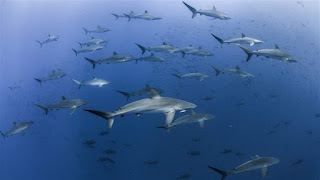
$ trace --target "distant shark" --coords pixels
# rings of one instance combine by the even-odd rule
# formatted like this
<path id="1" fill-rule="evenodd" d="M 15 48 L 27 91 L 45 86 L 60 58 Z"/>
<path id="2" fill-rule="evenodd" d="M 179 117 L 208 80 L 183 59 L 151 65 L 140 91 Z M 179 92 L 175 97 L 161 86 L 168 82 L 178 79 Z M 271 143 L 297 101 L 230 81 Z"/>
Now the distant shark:
<path id="1" fill-rule="evenodd" d="M 248 78 L 253 77 L 255 76 L 251 74 L 240 69 L 240 67 L 236 66 L 235 69 L 219 69 L 214 66 L 210 65 L 216 72 L 216 76 L 220 74 L 221 72 L 224 73 L 240 76 L 244 78 Z"/>
<path id="2" fill-rule="evenodd" d="M 50 42 L 57 41 L 59 38 L 59 36 L 50 35 L 50 33 L 47 38 L 45 40 L 41 41 L 35 41 L 37 42 L 41 45 L 39 46 L 42 47 L 42 45 Z"/>
<path id="3" fill-rule="evenodd" d="M 111 29 L 101 27 L 98 25 L 96 29 L 88 30 L 85 28 L 83 28 L 86 34 L 91 33 L 104 33 L 112 30 L 109 30 Z"/>
<path id="4" fill-rule="evenodd" d="M 119 63 L 123 63 L 128 62 L 134 60 L 136 60 L 136 58 L 132 56 L 126 55 L 120 55 L 116 52 L 113 52 L 113 55 L 109 57 L 100 59 L 96 61 L 92 59 L 86 58 L 85 59 L 93 65 L 93 69 L 95 68 L 96 64 L 100 64 L 105 63 L 103 64 Z"/>
<path id="5" fill-rule="evenodd" d="M 152 52 L 150 56 L 142 57 L 138 58 L 140 59 L 136 59 L 136 64 L 138 61 L 142 61 L 157 62 L 163 62 L 167 61 L 163 58 L 155 56 Z"/>
<path id="6" fill-rule="evenodd" d="M 265 56 L 263 57 L 269 58 L 281 60 L 287 62 L 287 63 L 296 62 L 296 59 L 292 57 L 292 56 L 281 50 L 277 44 L 275 44 L 275 49 L 262 49 L 253 51 L 244 47 L 244 46 L 237 44 L 247 55 L 247 61 L 249 61 L 252 55 L 261 56 Z"/>
<path id="7" fill-rule="evenodd" d="M 183 75 L 171 74 L 174 76 L 180 79 L 191 78 L 198 79 L 196 80 L 203 81 L 205 79 L 209 78 L 211 76 L 205 75 L 207 74 L 197 73 L 188 73 Z"/>
<path id="8" fill-rule="evenodd" d="M 149 47 L 145 47 L 141 45 L 136 43 L 137 46 L 142 50 L 142 54 L 146 53 L 144 52 L 146 51 L 161 52 L 169 52 L 171 54 L 175 52 L 173 51 L 177 48 L 173 47 L 175 46 L 169 45 L 165 42 L 163 42 L 163 44 L 159 46 Z"/>
<path id="9" fill-rule="evenodd" d="M 181 100 L 172 98 L 164 97 L 159 96 L 159 95 L 156 91 L 152 89 L 151 92 L 151 98 L 147 98 L 136 101 L 135 101 L 124 106 L 119 108 L 117 111 L 113 112 L 102 111 L 90 110 L 84 110 L 99 116 L 107 120 L 108 122 L 108 127 L 111 128 L 113 124 L 114 120 L 114 117 L 119 115 L 123 116 L 124 114 L 131 113 L 136 113 L 134 114 L 139 115 L 142 113 L 164 113 L 166 116 L 166 126 L 169 126 L 174 118 L 176 110 L 177 111 L 184 111 L 188 109 L 194 108 L 198 107 L 195 104 Z"/>
<path id="10" fill-rule="evenodd" d="M 187 6 L 187 7 L 192 13 L 192 18 L 193 18 L 198 14 L 207 16 L 211 17 L 215 19 L 226 20 L 230 19 L 227 15 L 217 10 L 216 9 L 214 5 L 213 8 L 214 9 L 208 10 L 197 10 L 193 7 L 182 1 L 185 6 Z"/>
<path id="11" fill-rule="evenodd" d="M 34 104 L 44 110 L 46 115 L 48 114 L 49 109 L 63 109 L 68 108 L 66 109 L 71 109 L 71 115 L 75 112 L 78 107 L 88 104 L 88 101 L 80 99 L 68 99 L 63 96 L 62 97 L 62 101 L 58 102 L 59 103 L 51 104 L 46 106 L 41 104 Z"/>
<path id="12" fill-rule="evenodd" d="M 211 34 L 213 37 L 221 43 L 221 47 L 224 46 L 222 45 L 226 43 L 228 44 L 232 43 L 245 44 L 250 44 L 248 45 L 253 46 L 255 44 L 261 44 L 265 42 L 262 41 L 254 38 L 248 37 L 244 34 L 242 32 L 242 37 L 240 38 L 235 38 L 227 40 L 222 40 L 222 39 L 218 37 L 213 34 Z"/>
<path id="13" fill-rule="evenodd" d="M 228 175 L 241 173 L 244 172 L 259 169 L 261 169 L 262 174 L 262 178 L 263 180 L 267 173 L 267 168 L 272 165 L 276 164 L 280 161 L 278 159 L 271 157 L 260 157 L 256 155 L 256 156 L 253 157 L 252 160 L 246 162 L 237 167 L 230 171 L 223 171 L 218 169 L 214 167 L 208 166 L 211 169 L 217 172 L 222 175 L 222 176 L 221 180 L 224 180 Z"/>
<path id="14" fill-rule="evenodd" d="M 164 92 L 164 90 L 158 88 L 150 87 L 147 83 L 146 86 L 144 88 L 134 91 L 130 93 L 122 91 L 116 91 L 118 92 L 125 96 L 126 96 L 127 102 L 131 96 L 137 96 L 148 95 L 152 94 L 151 93 L 152 88 L 154 90 L 159 94 L 160 94 Z"/>
<path id="15" fill-rule="evenodd" d="M 4 139 L 9 136 L 17 134 L 21 132 L 22 132 L 22 136 L 23 135 L 25 134 L 25 130 L 35 123 L 33 121 L 29 121 L 27 122 L 20 122 L 22 123 L 13 122 L 13 126 L 8 132 L 4 133 L 0 131 L 0 132 Z"/>
<path id="16" fill-rule="evenodd" d="M 86 46 L 97 45 L 104 44 L 102 43 L 107 44 L 108 42 L 108 41 L 101 39 L 97 39 L 93 37 L 91 37 L 93 38 L 88 41 L 80 43 L 79 41 L 79 45 L 80 45 L 82 49 L 82 46 Z"/>
<path id="17" fill-rule="evenodd" d="M 96 46 L 87 46 L 83 48 L 82 48 L 79 50 L 71 49 L 75 52 L 76 56 L 80 53 L 85 53 L 89 52 L 93 53 L 98 50 L 100 50 L 104 48 L 104 46 L 94 45 Z"/>
<path id="18" fill-rule="evenodd" d="M 183 55 L 182 56 L 183 58 L 186 54 L 190 55 L 192 55 L 201 56 L 207 58 L 209 56 L 213 56 L 213 54 L 208 51 L 205 50 L 204 51 L 200 45 L 198 48 L 194 48 L 190 50 L 187 50 L 181 51 Z"/>
<path id="19" fill-rule="evenodd" d="M 33 78 L 40 83 L 40 85 L 44 82 L 51 80 L 57 80 L 62 78 L 66 76 L 67 74 L 68 73 L 58 70 L 60 71 L 52 70 L 52 72 L 48 75 L 45 77 L 41 79 L 37 78 Z"/>
<path id="20" fill-rule="evenodd" d="M 128 19 L 129 22 L 132 19 L 136 19 L 151 20 L 159 20 L 163 18 L 149 14 L 147 10 L 146 9 L 144 14 L 134 14 L 132 10 L 130 14 L 124 14 Z"/>
<path id="21" fill-rule="evenodd" d="M 128 17 L 124 15 L 120 15 L 113 13 L 111 13 L 112 15 L 116 17 L 116 21 L 118 18 L 126 18 Z"/>
<path id="22" fill-rule="evenodd" d="M 92 86 L 98 86 L 100 88 L 104 86 L 105 85 L 109 84 L 110 82 L 103 79 L 99 79 L 95 77 L 93 79 L 84 81 L 81 82 L 74 79 L 72 80 L 79 86 L 79 90 L 82 86 L 87 86 L 85 85 Z"/>

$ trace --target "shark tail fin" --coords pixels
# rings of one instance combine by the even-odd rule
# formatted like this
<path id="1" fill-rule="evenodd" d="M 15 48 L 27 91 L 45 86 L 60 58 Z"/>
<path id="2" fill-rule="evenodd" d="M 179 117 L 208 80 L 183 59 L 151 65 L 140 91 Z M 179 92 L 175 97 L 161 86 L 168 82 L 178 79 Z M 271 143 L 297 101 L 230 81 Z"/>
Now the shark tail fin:
<path id="1" fill-rule="evenodd" d="M 126 97 L 127 102 L 132 95 L 132 93 L 125 92 L 121 91 L 116 91 L 119 93 L 125 96 L 126 96 Z"/>
<path id="2" fill-rule="evenodd" d="M 116 21 L 119 17 L 119 15 L 112 13 L 111 14 L 116 17 Z"/>
<path id="3" fill-rule="evenodd" d="M 182 1 L 185 6 L 187 6 L 187 7 L 193 14 L 192 13 L 192 18 L 194 18 L 197 14 L 198 13 L 196 9 L 193 7 Z"/>
<path id="4" fill-rule="evenodd" d="M 39 41 L 35 41 L 37 42 L 41 45 L 39 46 L 42 47 L 43 43 Z"/>
<path id="5" fill-rule="evenodd" d="M 225 180 L 225 179 L 229 173 L 221 170 L 214 167 L 208 166 L 209 169 L 210 167 L 210 169 L 215 171 L 221 175 L 222 175 L 222 176 L 221 180 Z"/>
<path id="6" fill-rule="evenodd" d="M 45 106 L 40 104 L 34 104 L 44 110 L 46 115 L 48 114 L 48 109 L 49 111 L 48 107 Z"/>
<path id="7" fill-rule="evenodd" d="M 33 78 L 40 83 L 40 87 L 42 83 L 42 80 L 41 79 Z"/>
<path id="8" fill-rule="evenodd" d="M 93 69 L 95 69 L 96 63 L 97 62 L 93 60 L 88 58 L 84 58 L 91 63 L 93 65 Z"/>
<path id="9" fill-rule="evenodd" d="M 88 32 L 88 30 L 84 28 L 83 28 L 85 32 L 86 35 Z"/>
<path id="10" fill-rule="evenodd" d="M 124 14 L 128 19 L 129 22 L 131 20 L 131 16 L 127 14 L 124 13 Z"/>
<path id="11" fill-rule="evenodd" d="M 114 117 L 112 113 L 111 112 L 103 111 L 90 110 L 84 109 L 84 111 L 86 111 L 101 117 L 107 120 L 108 124 L 108 128 L 111 129 L 113 125 L 114 119 Z"/>
<path id="12" fill-rule="evenodd" d="M 78 52 L 74 49 L 72 47 L 72 49 L 75 53 L 77 57 Z"/>
<path id="13" fill-rule="evenodd" d="M 145 47 L 139 44 L 135 43 L 142 51 L 142 55 L 145 53 L 146 49 Z"/>
<path id="14" fill-rule="evenodd" d="M 253 54 L 253 52 L 249 49 L 248 49 L 243 46 L 239 44 L 237 44 L 247 55 L 247 60 L 245 61 L 249 61 Z"/>
<path id="15" fill-rule="evenodd" d="M 78 81 L 74 79 L 73 80 L 79 87 L 78 86 L 79 90 L 82 86 L 81 82 Z"/>
<path id="16" fill-rule="evenodd" d="M 0 132 L 4 139 L 5 141 L 6 136 L 5 135 L 1 130 Z"/>
<path id="17" fill-rule="evenodd" d="M 215 39 L 221 43 L 221 47 L 223 47 L 224 41 L 223 39 L 222 41 L 222 39 L 218 37 L 213 34 L 211 34 Z"/>
<path id="18" fill-rule="evenodd" d="M 218 76 L 220 73 L 222 71 L 214 66 L 210 65 L 216 72 L 216 76 Z"/>
<path id="19" fill-rule="evenodd" d="M 81 49 L 83 45 L 82 44 L 82 43 L 78 42 L 78 43 L 81 47 Z"/>
<path id="20" fill-rule="evenodd" d="M 179 75 L 177 74 L 171 74 L 174 76 L 180 79 L 183 78 Z"/>

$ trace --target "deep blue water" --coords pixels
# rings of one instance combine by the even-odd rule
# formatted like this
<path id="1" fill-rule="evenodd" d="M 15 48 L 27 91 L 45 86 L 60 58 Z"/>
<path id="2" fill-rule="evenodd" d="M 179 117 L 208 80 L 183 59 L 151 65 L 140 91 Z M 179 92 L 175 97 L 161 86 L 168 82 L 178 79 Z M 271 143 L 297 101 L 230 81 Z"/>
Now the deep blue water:
<path id="1" fill-rule="evenodd" d="M 243 1 L 200 1 L 192 0 L 186 1 L 199 9 L 211 9 L 213 4 L 220 10 L 230 16 L 230 21 L 213 20 L 198 15 L 192 20 L 190 11 L 179 1 L 160 0 L 144 1 L 64 1 L 54 0 L 46 1 L 0 0 L 0 71 L 1 115 L 0 130 L 5 132 L 12 128 L 13 122 L 34 121 L 34 125 L 27 129 L 24 136 L 19 134 L 0 140 L 0 180 L 109 179 L 113 180 L 128 179 L 176 179 L 183 174 L 192 174 L 191 179 L 220 179 L 220 175 L 208 169 L 208 164 L 227 171 L 249 160 L 255 155 L 276 157 L 281 160 L 278 164 L 271 166 L 265 179 L 320 180 L 320 154 L 320 120 L 315 114 L 320 113 L 319 90 L 319 24 L 319 1 L 304 1 L 304 8 L 294 0 L 282 1 L 249 0 Z M 164 124 L 165 116 L 161 114 L 143 114 L 138 117 L 132 114 L 122 118 L 116 117 L 114 124 L 108 135 L 99 137 L 98 133 L 107 129 L 107 124 L 103 119 L 81 110 L 82 108 L 114 111 L 127 103 L 124 97 L 115 90 L 130 92 L 144 87 L 146 83 L 165 90 L 162 96 L 181 99 L 197 104 L 196 112 L 213 114 L 216 118 L 205 122 L 205 127 L 201 129 L 197 123 L 172 128 L 169 133 L 155 127 Z M 147 62 L 99 65 L 94 69 L 83 57 L 95 59 L 111 56 L 113 51 L 122 54 L 140 57 L 142 52 L 134 43 L 150 46 L 162 45 L 162 41 L 180 47 L 191 45 L 199 46 L 215 54 L 207 58 L 187 55 L 184 59 L 180 54 L 154 53 L 167 61 L 163 63 L 155 63 Z M 252 49 L 274 48 L 275 42 L 282 49 L 297 59 L 297 63 L 287 63 L 255 56 L 247 63 L 245 53 L 233 43 L 222 47 L 210 34 L 210 32 L 224 39 L 240 37 L 241 33 L 263 40 L 265 44 L 248 47 Z M 61 97 L 88 99 L 89 104 L 81 107 L 71 116 L 69 110 L 49 111 L 48 116 L 34 103 L 49 104 L 61 101 Z M 89 40 L 92 36 L 110 41 L 105 49 L 91 53 L 75 55 L 71 48 L 79 48 L 77 42 Z M 109 13 L 119 14 L 132 11 L 142 13 L 146 10 L 164 19 L 156 21 L 116 19 Z M 249 82 L 241 77 L 222 74 L 217 77 L 209 65 L 214 65 L 223 69 L 238 66 L 254 75 Z M 109 85 L 100 88 L 87 86 L 79 89 L 72 79 L 83 80 L 89 79 L 94 76 L 111 81 Z M 210 79 L 201 82 L 187 79 L 180 80 L 171 75 L 177 71 L 182 74 L 196 71 L 210 75 Z M 67 72 L 67 76 L 59 80 L 45 82 L 41 86 L 32 78 L 43 77 L 56 68 Z M 230 176 L 226 179 L 261 179 L 260 170 Z M 85 35 L 83 27 L 94 29 L 97 25 L 110 28 L 111 32 Z M 44 40 L 48 34 L 60 35 L 59 41 L 46 44 L 41 48 L 35 40 Z M 115 149 L 117 153 L 109 156 L 116 164 L 96 161 L 101 157 L 107 156 L 103 153 L 104 149 Z M 82 143 L 90 138 L 96 141 L 95 148 L 89 148 Z M 242 156 L 220 153 L 225 149 L 231 149 Z M 189 151 L 200 151 L 200 156 L 189 156 Z M 16 83 L 22 87 L 13 91 L 8 88 Z M 151 165 L 145 164 L 149 160 L 158 160 L 158 164 Z M 290 165 L 302 158 L 304 163 L 296 165 Z M 132 97 L 130 102 L 146 97 Z M 187 114 L 177 112 L 175 118 Z M 212 100 L 202 100 L 207 96 L 212 96 Z M 277 131 L 270 135 L 271 130 Z M 239 102 L 245 102 L 239 107 Z M 201 140 L 194 142 L 194 138 Z"/>

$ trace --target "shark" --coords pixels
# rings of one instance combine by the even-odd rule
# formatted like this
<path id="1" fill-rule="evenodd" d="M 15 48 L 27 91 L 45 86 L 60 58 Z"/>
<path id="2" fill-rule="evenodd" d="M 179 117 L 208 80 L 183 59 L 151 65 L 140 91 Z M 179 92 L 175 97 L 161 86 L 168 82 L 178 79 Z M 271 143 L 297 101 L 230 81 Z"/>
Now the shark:
<path id="1" fill-rule="evenodd" d="M 198 48 L 194 48 L 188 51 L 189 50 L 183 51 L 182 52 L 183 55 L 182 56 L 183 58 L 186 54 L 188 55 L 192 55 L 201 56 L 207 58 L 209 56 L 213 56 L 213 54 L 208 51 L 205 50 L 204 51 L 200 45 Z"/>
<path id="2" fill-rule="evenodd" d="M 144 14 L 134 14 L 132 10 L 130 14 L 124 14 L 128 19 L 129 22 L 132 19 L 136 19 L 151 20 L 160 20 L 163 18 L 149 14 L 147 10 L 145 10 Z"/>
<path id="3" fill-rule="evenodd" d="M 98 50 L 100 50 L 104 48 L 104 46 L 94 45 L 96 46 L 87 46 L 83 48 L 79 49 L 81 50 L 76 50 L 72 48 L 73 51 L 75 52 L 76 56 L 80 53 L 85 53 L 89 52 L 93 53 Z"/>
<path id="4" fill-rule="evenodd" d="M 173 121 L 174 122 L 167 126 L 160 126 L 157 128 L 163 128 L 168 129 L 175 126 L 183 124 L 192 123 L 199 123 L 200 127 L 204 127 L 204 121 L 213 119 L 215 116 L 208 114 L 195 113 L 191 108 L 190 110 L 190 114 L 183 116 Z"/>
<path id="5" fill-rule="evenodd" d="M 132 60 L 136 60 L 136 58 L 130 55 L 120 55 L 116 52 L 113 52 L 113 55 L 109 57 L 100 59 L 95 61 L 95 60 L 87 58 L 84 59 L 86 60 L 92 64 L 93 65 L 93 69 L 95 68 L 96 64 L 100 64 L 105 63 L 105 64 L 118 63 L 123 63 L 128 62 Z"/>
<path id="6" fill-rule="evenodd" d="M 98 86 L 100 88 L 104 86 L 104 85 L 108 85 L 110 82 L 103 79 L 99 79 L 95 77 L 92 78 L 94 79 L 83 81 L 81 82 L 74 79 L 72 80 L 79 86 L 79 90 L 82 86 Z"/>
<path id="7" fill-rule="evenodd" d="M 97 39 L 93 37 L 91 39 L 85 42 L 78 42 L 82 49 L 82 46 L 86 46 L 97 45 L 95 46 L 102 44 L 107 44 L 108 42 L 108 41 L 101 39 Z"/>
<path id="8" fill-rule="evenodd" d="M 272 165 L 277 164 L 279 161 L 279 159 L 272 157 L 260 157 L 257 155 L 253 157 L 252 158 L 252 159 L 242 164 L 230 171 L 223 171 L 214 167 L 208 166 L 211 170 L 213 170 L 222 175 L 222 176 L 221 180 L 223 180 L 229 175 L 236 174 L 253 170 L 260 169 L 261 169 L 262 174 L 262 178 L 263 180 L 267 173 L 267 168 Z"/>
<path id="9" fill-rule="evenodd" d="M 180 79 L 191 78 L 198 79 L 196 80 L 203 81 L 205 79 L 209 78 L 211 76 L 209 76 L 205 74 L 199 73 L 195 72 L 197 73 L 188 73 L 183 75 L 173 74 L 172 75 Z"/>
<path id="10" fill-rule="evenodd" d="M 256 44 L 260 44 L 264 43 L 263 41 L 250 37 L 248 37 L 244 34 L 242 32 L 242 37 L 238 38 L 228 39 L 230 40 L 222 40 L 222 39 L 218 37 L 213 34 L 211 34 L 215 39 L 221 43 L 221 47 L 223 47 L 223 44 L 227 43 L 228 44 L 232 43 L 245 44 L 250 44 L 248 45 L 252 46 Z"/>
<path id="11" fill-rule="evenodd" d="M 236 66 L 235 69 L 219 69 L 214 66 L 210 65 L 216 72 L 216 76 L 220 74 L 221 73 L 226 73 L 228 74 L 235 75 L 239 76 L 243 78 L 251 78 L 255 76 L 245 71 L 241 70 L 239 66 Z"/>
<path id="12" fill-rule="evenodd" d="M 11 90 L 14 90 L 22 88 L 21 87 L 19 84 L 15 83 L 14 85 L 7 87 Z"/>
<path id="13" fill-rule="evenodd" d="M 253 54 L 254 55 L 259 56 L 263 56 L 267 58 L 277 59 L 278 60 L 285 61 L 286 63 L 290 63 L 297 62 L 297 60 L 287 53 L 280 49 L 278 45 L 276 43 L 274 49 L 262 49 L 253 51 L 239 44 L 237 44 L 247 55 L 247 60 L 245 61 L 249 61 Z"/>
<path id="14" fill-rule="evenodd" d="M 173 51 L 177 48 L 173 47 L 175 46 L 169 45 L 165 42 L 163 42 L 163 44 L 159 46 L 149 47 L 145 47 L 141 45 L 136 43 L 136 44 L 142 51 L 142 56 L 145 52 L 146 51 L 161 52 L 169 52 L 171 54 L 175 52 Z"/>
<path id="15" fill-rule="evenodd" d="M 167 61 L 163 58 L 155 56 L 152 52 L 150 56 L 142 57 L 138 58 L 140 59 L 136 59 L 136 64 L 138 61 L 142 61 L 157 62 L 163 62 Z"/>
<path id="16" fill-rule="evenodd" d="M 34 124 L 34 122 L 32 121 L 26 121 L 28 122 L 24 122 L 16 123 L 18 122 L 13 122 L 13 126 L 8 132 L 4 133 L 1 130 L 0 132 L 4 139 L 9 136 L 17 134 L 21 132 L 22 132 L 22 136 L 23 135 L 25 134 L 25 130 L 30 127 L 30 126 Z"/>
<path id="17" fill-rule="evenodd" d="M 128 17 L 124 15 L 114 14 L 116 13 L 111 13 L 114 17 L 115 15 L 116 20 L 119 18 L 126 18 Z"/>
<path id="18" fill-rule="evenodd" d="M 57 80 L 62 78 L 66 76 L 67 74 L 67 73 L 60 70 L 52 70 L 52 72 L 45 77 L 40 79 L 41 78 L 33 78 L 40 83 L 40 85 L 44 82 L 51 80 Z"/>
<path id="19" fill-rule="evenodd" d="M 187 46 L 189 47 L 184 47 L 178 48 L 178 47 L 173 50 L 175 52 L 173 53 L 180 52 L 183 54 L 184 57 L 185 53 L 185 52 L 192 51 L 198 49 L 198 47 L 194 47 L 191 45 Z"/>
<path id="20" fill-rule="evenodd" d="M 151 98 L 147 98 L 136 101 L 135 101 L 124 106 L 119 108 L 118 110 L 114 112 L 102 111 L 83 109 L 86 111 L 94 114 L 103 118 L 107 120 L 109 129 L 113 127 L 114 117 L 119 116 L 124 116 L 124 114 L 130 113 L 134 113 L 139 116 L 142 113 L 164 113 L 166 116 L 166 120 L 165 122 L 166 126 L 169 126 L 174 118 L 175 114 L 176 111 L 180 111 L 183 112 L 188 109 L 196 108 L 198 106 L 194 104 L 186 101 L 185 101 L 173 98 L 165 97 L 161 97 L 155 90 L 151 89 Z"/>
<path id="21" fill-rule="evenodd" d="M 58 102 L 59 103 L 50 104 L 46 106 L 41 104 L 34 104 L 44 110 L 46 115 L 48 114 L 49 109 L 71 109 L 71 111 L 70 115 L 71 115 L 75 112 L 78 107 L 88 104 L 88 101 L 80 99 L 67 99 L 66 97 L 62 96 L 62 101 Z"/>
<path id="22" fill-rule="evenodd" d="M 214 19 L 227 20 L 232 19 L 229 17 L 225 14 L 219 11 L 215 8 L 215 6 L 210 10 L 197 10 L 193 7 L 186 3 L 182 1 L 185 6 L 192 12 L 192 18 L 193 18 L 198 14 L 203 15 L 214 18 Z"/>
<path id="23" fill-rule="evenodd" d="M 131 96 L 139 96 L 148 95 L 152 94 L 151 93 L 152 88 L 154 90 L 159 94 L 163 93 L 165 91 L 159 88 L 155 88 L 148 85 L 150 84 L 145 84 L 147 85 L 143 88 L 132 92 L 131 93 L 122 91 L 117 91 L 117 92 L 122 94 L 122 95 L 126 96 L 126 100 L 128 101 Z"/>
<path id="24" fill-rule="evenodd" d="M 83 28 L 85 32 L 85 34 L 92 33 L 104 33 L 112 30 L 109 30 L 111 29 L 101 27 L 98 25 L 96 29 L 88 30 L 85 28 Z"/>
<path id="25" fill-rule="evenodd" d="M 42 45 L 47 43 L 57 41 L 59 38 L 59 36 L 56 36 L 48 34 L 48 36 L 45 40 L 41 41 L 35 41 L 37 42 L 41 45 L 39 46 L 42 47 Z"/>

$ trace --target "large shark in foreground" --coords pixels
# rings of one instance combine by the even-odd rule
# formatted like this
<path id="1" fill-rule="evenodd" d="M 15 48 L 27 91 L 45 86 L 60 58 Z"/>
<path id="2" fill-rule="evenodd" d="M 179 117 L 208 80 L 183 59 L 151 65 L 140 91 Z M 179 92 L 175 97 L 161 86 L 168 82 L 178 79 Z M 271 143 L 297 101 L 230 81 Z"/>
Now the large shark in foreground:
<path id="1" fill-rule="evenodd" d="M 208 16 L 211 17 L 215 19 L 226 20 L 230 19 L 227 15 L 217 10 L 216 9 L 214 5 L 213 8 L 214 9 L 208 10 L 197 10 L 193 7 L 182 1 L 184 5 L 186 5 L 189 10 L 193 13 L 192 16 L 193 19 L 197 14 Z"/>
<path id="2" fill-rule="evenodd" d="M 104 86 L 105 85 L 109 84 L 110 82 L 103 79 L 99 79 L 95 77 L 93 79 L 84 81 L 81 82 L 74 79 L 72 80 L 79 86 L 79 90 L 82 86 L 98 86 L 100 88 Z"/>
<path id="3" fill-rule="evenodd" d="M 92 59 L 86 58 L 85 59 L 90 62 L 93 66 L 93 70 L 95 68 L 96 64 L 100 64 L 105 63 L 103 64 L 119 63 L 123 63 L 133 60 L 137 59 L 136 58 L 132 56 L 126 55 L 118 55 L 118 53 L 117 52 L 113 52 L 113 55 L 109 57 L 100 59 L 96 61 Z"/>
<path id="4" fill-rule="evenodd" d="M 124 14 L 128 19 L 129 22 L 132 19 L 136 19 L 151 20 L 159 20 L 163 18 L 149 14 L 147 10 L 146 9 L 144 14 L 134 14 L 131 10 L 131 13 L 129 14 Z"/>
<path id="5" fill-rule="evenodd" d="M 163 128 L 168 129 L 175 126 L 183 124 L 192 123 L 196 123 L 197 121 L 200 125 L 200 127 L 204 127 L 204 122 L 205 120 L 209 120 L 214 118 L 214 116 L 209 114 L 205 114 L 195 113 L 191 108 L 190 110 L 190 114 L 183 116 L 177 119 L 172 123 L 168 126 L 160 126 L 157 128 Z"/>
<path id="6" fill-rule="evenodd" d="M 238 38 L 235 38 L 227 40 L 222 40 L 222 39 L 218 37 L 213 34 L 211 34 L 215 39 L 221 43 L 221 47 L 224 46 L 222 45 L 226 43 L 228 44 L 232 43 L 245 44 L 250 44 L 248 45 L 253 46 L 255 44 L 261 44 L 265 42 L 262 41 L 254 38 L 248 37 L 244 34 L 242 32 L 242 37 Z"/>
<path id="7" fill-rule="evenodd" d="M 110 29 L 101 27 L 99 26 L 98 25 L 96 29 L 88 30 L 86 28 L 82 28 L 84 29 L 86 34 L 91 33 L 104 33 L 110 31 Z"/>
<path id="8" fill-rule="evenodd" d="M 22 123 L 13 122 L 13 126 L 8 132 L 4 133 L 0 131 L 0 132 L 4 139 L 9 136 L 14 135 L 18 133 L 22 132 L 22 136 L 23 135 L 25 134 L 25 130 L 35 123 L 33 121 L 29 121 L 27 122 L 20 122 Z"/>
<path id="9" fill-rule="evenodd" d="M 60 70 L 56 71 L 57 70 L 52 70 L 52 72 L 48 75 L 45 77 L 41 79 L 37 78 L 33 78 L 40 83 L 40 85 L 44 82 L 51 80 L 57 80 L 62 78 L 66 76 L 67 75 L 66 72 L 64 72 Z"/>
<path id="10" fill-rule="evenodd" d="M 62 101 L 58 102 L 59 103 L 51 104 L 46 106 L 41 104 L 34 104 L 44 110 L 46 115 L 48 114 L 49 109 L 71 109 L 71 115 L 75 112 L 78 107 L 88 104 L 89 103 L 85 100 L 79 99 L 68 99 L 63 96 L 62 97 Z"/>
<path id="11" fill-rule="evenodd" d="M 41 48 L 43 44 L 51 42 L 56 41 L 59 39 L 59 36 L 50 35 L 50 33 L 47 38 L 45 40 L 41 41 L 35 41 L 38 42 L 40 45 Z"/>
<path id="12" fill-rule="evenodd" d="M 146 51 L 161 52 L 169 52 L 170 54 L 175 52 L 175 48 L 176 49 L 174 46 L 170 45 L 169 45 L 165 42 L 163 42 L 163 44 L 159 46 L 149 47 L 145 47 L 141 45 L 136 43 L 137 46 L 142 50 L 142 54 L 146 53 L 144 52 Z"/>
<path id="13" fill-rule="evenodd" d="M 296 59 L 292 57 L 292 56 L 281 50 L 277 44 L 275 44 L 275 48 L 273 49 L 262 49 L 253 51 L 241 45 L 237 44 L 247 55 L 247 61 L 249 61 L 252 55 L 261 56 L 263 56 L 267 58 L 271 58 L 281 60 L 287 62 L 285 63 L 296 62 Z"/>
<path id="14" fill-rule="evenodd" d="M 230 171 L 223 171 L 214 167 L 208 166 L 211 169 L 217 172 L 222 175 L 222 176 L 221 180 L 224 180 L 228 175 L 241 173 L 244 172 L 259 169 L 261 169 L 262 174 L 262 178 L 263 180 L 267 173 L 267 168 L 272 165 L 276 164 L 280 161 L 278 159 L 271 157 L 260 157 L 256 155 L 256 156 L 253 157 L 252 160 L 246 162 L 237 167 Z"/>
<path id="15" fill-rule="evenodd" d="M 163 93 L 165 91 L 159 88 L 150 87 L 147 83 L 146 86 L 144 88 L 134 91 L 130 93 L 122 91 L 117 91 L 117 92 L 122 94 L 122 95 L 126 96 L 126 100 L 128 101 L 131 96 L 137 96 L 148 95 L 152 94 L 151 93 L 152 88 L 154 90 L 159 94 Z"/>
<path id="16" fill-rule="evenodd" d="M 99 116 L 107 120 L 108 122 L 108 127 L 111 128 L 113 124 L 115 115 L 116 116 L 122 115 L 129 113 L 136 113 L 134 114 L 139 115 L 142 113 L 164 113 L 166 116 L 166 126 L 169 126 L 174 118 L 176 110 L 177 111 L 184 111 L 188 109 L 194 108 L 198 107 L 195 104 L 181 100 L 172 98 L 164 97 L 159 96 L 159 95 L 156 91 L 152 89 L 151 92 L 151 98 L 147 98 L 136 101 L 135 101 L 124 106 L 119 108 L 117 111 L 113 112 L 104 111 L 88 110 L 86 109 L 84 110 Z"/>
<path id="17" fill-rule="evenodd" d="M 247 72 L 240 69 L 240 67 L 236 66 L 235 69 L 219 69 L 214 66 L 210 65 L 216 72 L 216 76 L 220 74 L 220 73 L 224 73 L 240 76 L 244 78 L 248 78 L 253 77 L 255 76 Z"/>

